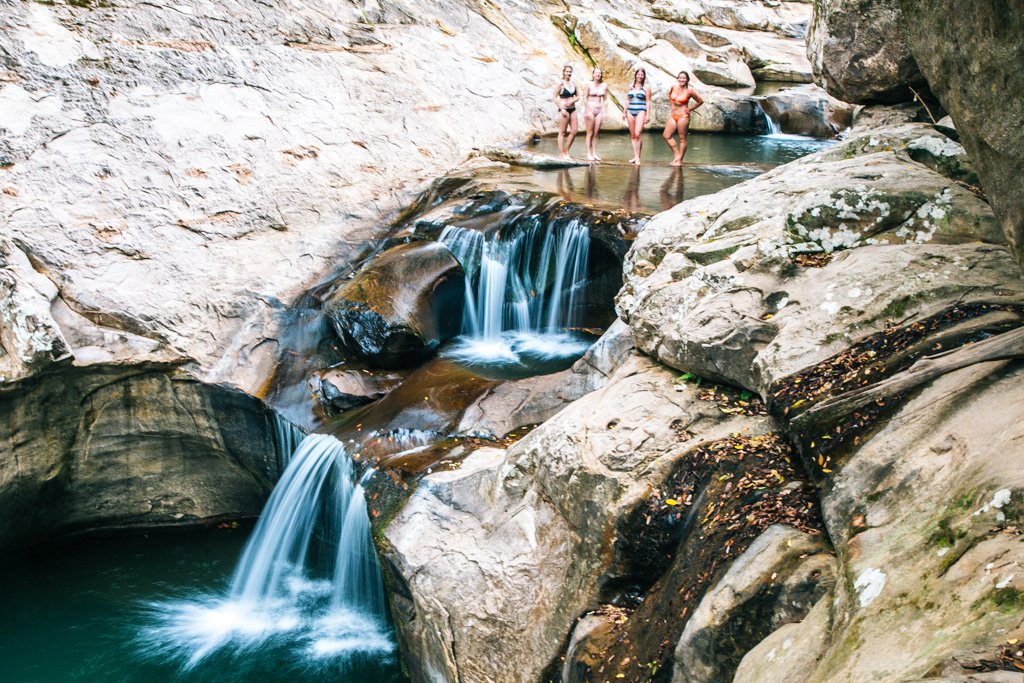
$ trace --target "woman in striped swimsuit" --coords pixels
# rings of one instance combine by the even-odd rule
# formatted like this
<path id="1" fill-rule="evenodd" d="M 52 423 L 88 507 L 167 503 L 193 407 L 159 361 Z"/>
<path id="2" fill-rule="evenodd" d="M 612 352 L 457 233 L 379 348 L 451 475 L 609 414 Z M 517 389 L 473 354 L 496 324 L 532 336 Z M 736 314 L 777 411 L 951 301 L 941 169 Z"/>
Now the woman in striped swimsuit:
<path id="1" fill-rule="evenodd" d="M 626 118 L 634 154 L 629 163 L 639 165 L 641 161 L 642 137 L 642 131 L 649 118 L 648 111 L 648 104 L 651 99 L 651 91 L 646 82 L 646 73 L 643 67 L 637 69 L 632 86 L 627 94 Z"/>

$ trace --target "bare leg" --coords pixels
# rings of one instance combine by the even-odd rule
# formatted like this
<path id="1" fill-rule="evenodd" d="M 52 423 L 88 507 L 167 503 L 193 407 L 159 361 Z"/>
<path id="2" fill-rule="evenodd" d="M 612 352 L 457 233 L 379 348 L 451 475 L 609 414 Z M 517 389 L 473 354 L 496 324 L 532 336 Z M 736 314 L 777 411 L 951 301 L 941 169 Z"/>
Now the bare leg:
<path id="1" fill-rule="evenodd" d="M 687 138 L 689 123 L 689 116 L 680 121 L 680 125 L 678 126 L 679 140 L 679 145 L 680 149 L 679 154 L 679 158 L 680 166 L 687 149 L 688 143 Z"/>
<path id="2" fill-rule="evenodd" d="M 582 117 L 587 126 L 587 161 L 594 161 L 594 115 L 589 111 Z"/>
<path id="3" fill-rule="evenodd" d="M 596 161 L 602 161 L 601 157 L 599 157 L 596 150 L 600 128 L 604 115 L 603 111 L 600 111 L 594 115 L 593 148 L 593 156 Z"/>
<path id="4" fill-rule="evenodd" d="M 629 161 L 629 163 L 633 164 L 637 163 L 638 158 L 635 129 L 635 125 L 638 117 L 633 115 L 627 110 L 625 116 L 630 136 L 632 149 L 633 149 L 633 156 Z"/>
<path id="5" fill-rule="evenodd" d="M 576 112 L 572 112 L 568 113 L 569 121 L 569 135 L 568 140 L 565 146 L 565 154 L 566 158 L 571 158 L 571 148 L 575 139 L 576 139 L 578 131 L 578 118 Z"/>
<path id="6" fill-rule="evenodd" d="M 565 143 L 566 130 L 568 129 L 570 115 L 567 112 L 559 110 L 558 135 L 557 140 L 559 155 L 561 157 L 567 157 L 568 155 Z"/>
<path id="7" fill-rule="evenodd" d="M 677 166 L 681 164 L 681 158 L 678 145 L 673 138 L 676 132 L 677 126 L 676 120 L 670 116 L 666 124 L 663 134 L 663 136 L 673 153 L 673 160 L 670 165 Z"/>
<path id="8" fill-rule="evenodd" d="M 635 145 L 634 143 L 636 164 L 638 167 L 641 163 L 641 156 L 643 141 L 643 137 L 642 136 L 647 117 L 647 111 L 639 113 L 636 117 L 636 122 Z"/>

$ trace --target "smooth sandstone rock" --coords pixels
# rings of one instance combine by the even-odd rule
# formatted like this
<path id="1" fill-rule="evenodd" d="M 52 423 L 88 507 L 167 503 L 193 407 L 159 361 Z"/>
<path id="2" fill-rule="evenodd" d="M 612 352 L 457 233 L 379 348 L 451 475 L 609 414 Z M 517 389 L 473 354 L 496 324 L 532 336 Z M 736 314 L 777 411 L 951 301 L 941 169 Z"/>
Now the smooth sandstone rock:
<path id="1" fill-rule="evenodd" d="M 1019 410 L 1023 371 L 1019 360 L 982 363 L 944 375 L 909 397 L 844 463 L 822 495 L 822 508 L 829 531 L 839 551 L 841 571 L 831 642 L 810 681 L 912 680 L 943 667 L 965 650 L 991 653 L 1022 634 L 1017 598 L 1024 589 L 1024 578 L 1018 569 L 1024 561 L 1024 551 L 1015 530 L 1021 523 L 1024 481 L 1019 463 L 1021 424 Z"/>
<path id="2" fill-rule="evenodd" d="M 773 382 L 838 352 L 851 339 L 883 328 L 894 316 L 927 315 L 960 299 L 1017 301 L 1022 293 L 1011 258 L 988 206 L 977 197 L 899 151 L 918 139 L 947 139 L 924 125 L 881 130 L 790 164 L 722 192 L 685 203 L 654 218 L 637 239 L 626 261 L 626 284 L 618 298 L 618 310 L 630 325 L 638 348 L 675 368 L 764 392 Z M 821 268 L 798 268 L 791 259 L 799 252 L 842 252 Z"/>
<path id="3" fill-rule="evenodd" d="M 465 277 L 462 267 L 446 246 L 438 242 L 414 242 L 391 248 L 375 257 L 325 302 L 324 313 L 338 337 L 354 355 L 376 367 L 389 368 L 408 367 L 424 359 L 445 340 L 455 336 L 460 331 Z"/>
<path id="4" fill-rule="evenodd" d="M 402 646 L 417 654 L 408 661 L 413 681 L 443 679 L 533 681 L 551 663 L 579 615 L 596 604 L 599 576 L 609 568 L 611 545 L 618 518 L 656 485 L 679 456 L 697 445 L 746 429 L 752 434 L 767 427 L 767 419 L 724 414 L 712 403 L 696 400 L 694 385 L 676 383 L 673 373 L 635 356 L 618 369 L 608 385 L 574 402 L 505 453 L 491 449 L 475 452 L 458 471 L 428 475 L 386 531 L 386 562 L 396 586 L 395 613 Z M 700 424 L 698 436 L 680 444 L 679 432 Z"/>
<path id="5" fill-rule="evenodd" d="M 726 574 L 704 597 L 688 621 L 674 651 L 674 683 L 712 682 L 732 679 L 743 656 L 770 633 L 787 624 L 803 621 L 810 611 L 833 588 L 835 581 L 835 561 L 830 552 L 830 545 L 822 539 L 783 525 L 774 525 L 765 530 L 731 566 Z"/>
<path id="6" fill-rule="evenodd" d="M 850 128 L 853 120 L 853 106 L 839 101 L 831 97 L 819 87 L 811 85 L 789 88 L 759 99 L 760 106 L 779 126 L 782 133 L 806 135 L 822 138 L 834 137 L 838 134 Z"/>
<path id="7" fill-rule="evenodd" d="M 97 364 L 28 378 L 0 393 L 0 444 L 0 546 L 14 546 L 62 534 L 105 527 L 153 526 L 195 523 L 211 519 L 258 515 L 278 473 L 278 458 L 289 454 L 276 452 L 273 416 L 258 400 L 235 390 L 202 384 L 166 365 L 132 366 Z"/>
<path id="8" fill-rule="evenodd" d="M 927 85 L 904 39 L 905 23 L 898 0 L 815 0 L 813 17 L 807 40 L 808 56 L 813 67 L 816 81 L 832 95 L 843 101 L 859 104 L 889 104 L 907 101 L 913 98 L 912 88 L 923 95 L 927 94 Z"/>
<path id="9" fill-rule="evenodd" d="M 1024 59 L 1024 45 L 1020 39 L 1024 26 L 1024 10 L 1019 2 L 984 0 L 971 3 L 969 8 L 953 2 L 934 0 L 911 2 L 901 0 L 907 40 L 920 68 L 943 107 L 951 114 L 962 143 L 976 166 L 988 198 L 1001 223 L 1019 263 L 1024 264 L 1024 174 L 1021 169 L 1024 152 L 1024 79 L 1020 66 Z"/>

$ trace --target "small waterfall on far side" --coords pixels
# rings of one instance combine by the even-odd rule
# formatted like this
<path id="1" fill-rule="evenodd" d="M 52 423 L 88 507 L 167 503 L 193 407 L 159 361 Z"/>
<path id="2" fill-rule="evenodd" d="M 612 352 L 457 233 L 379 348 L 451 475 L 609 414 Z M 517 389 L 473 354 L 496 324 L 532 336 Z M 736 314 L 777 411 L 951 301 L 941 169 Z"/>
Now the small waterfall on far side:
<path id="1" fill-rule="evenodd" d="M 189 669 L 220 648 L 246 649 L 268 641 L 286 642 L 300 659 L 315 660 L 333 656 L 391 652 L 395 647 L 388 634 L 385 594 L 377 558 L 372 542 L 369 517 L 361 482 L 354 481 L 354 465 L 343 444 L 328 434 L 311 434 L 301 441 L 273 491 L 237 565 L 226 596 L 210 596 L 152 607 L 162 613 L 161 623 L 150 631 L 146 646 L 160 654 L 185 656 Z"/>
<path id="2" fill-rule="evenodd" d="M 578 219 L 553 224 L 534 219 L 521 226 L 506 226 L 488 233 L 456 226 L 447 226 L 438 238 L 451 250 L 466 271 L 466 285 L 462 332 L 464 336 L 452 355 L 466 359 L 487 359 L 517 362 L 524 352 L 543 356 L 581 354 L 588 344 L 573 339 L 567 333 L 581 324 L 580 306 L 587 286 L 590 236 L 587 226 Z"/>
<path id="3" fill-rule="evenodd" d="M 766 108 L 764 107 L 762 102 L 755 100 L 757 107 L 761 114 L 768 128 L 768 135 L 776 136 L 782 134 L 781 124 L 776 120 L 772 116 Z"/>

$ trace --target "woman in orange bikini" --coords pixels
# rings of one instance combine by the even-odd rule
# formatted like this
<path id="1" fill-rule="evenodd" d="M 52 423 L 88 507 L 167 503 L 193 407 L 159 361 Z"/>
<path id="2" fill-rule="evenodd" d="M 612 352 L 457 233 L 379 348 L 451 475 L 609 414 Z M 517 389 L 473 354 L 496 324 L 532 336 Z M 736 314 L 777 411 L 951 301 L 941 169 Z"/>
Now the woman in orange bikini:
<path id="1" fill-rule="evenodd" d="M 689 84 L 689 75 L 685 72 L 679 72 L 676 82 L 669 91 L 670 108 L 670 115 L 664 130 L 663 136 L 673 152 L 674 156 L 671 166 L 681 166 L 687 147 L 687 136 L 691 112 L 703 104 L 703 100 Z M 677 134 L 679 139 L 678 145 L 672 137 Z M 691 100 L 696 104 L 690 105 Z"/>
<path id="2" fill-rule="evenodd" d="M 559 127 L 557 140 L 560 158 L 571 158 L 570 149 L 577 134 L 578 128 L 577 118 L 575 112 L 575 105 L 579 98 L 576 85 L 572 79 L 573 69 L 572 65 L 567 63 L 563 66 L 562 81 L 555 89 L 553 99 L 558 109 Z"/>
<path id="3" fill-rule="evenodd" d="M 592 81 L 585 86 L 584 96 L 585 104 L 585 114 L 587 157 L 587 161 L 599 161 L 603 160 L 596 153 L 597 138 L 604 115 L 605 102 L 608 86 L 603 81 L 603 72 L 599 67 L 595 67 Z"/>

